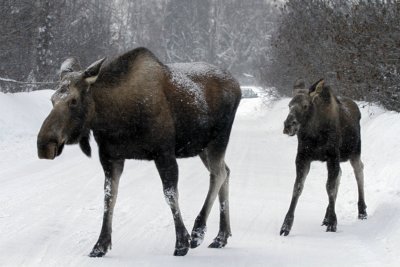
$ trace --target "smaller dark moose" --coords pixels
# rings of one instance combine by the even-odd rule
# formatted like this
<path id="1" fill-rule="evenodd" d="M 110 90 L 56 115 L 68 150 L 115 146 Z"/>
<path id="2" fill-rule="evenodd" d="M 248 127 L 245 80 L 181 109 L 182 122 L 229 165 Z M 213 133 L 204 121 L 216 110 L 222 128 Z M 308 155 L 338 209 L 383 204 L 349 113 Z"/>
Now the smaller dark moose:
<path id="1" fill-rule="evenodd" d="M 220 224 L 219 233 L 210 246 L 214 248 L 224 248 L 231 233 L 229 214 L 229 169 L 224 159 L 235 114 L 241 98 L 239 83 L 227 72 L 205 63 L 187 63 L 164 65 L 146 48 L 136 48 L 107 63 L 101 59 L 82 71 L 76 59 L 68 59 L 61 65 L 61 77 L 56 91 L 52 97 L 53 109 L 43 123 L 38 135 L 37 144 L 39 158 L 53 159 L 61 154 L 65 144 L 79 144 L 83 152 L 90 157 L 91 151 L 89 139 L 91 130 L 99 148 L 99 157 L 105 174 L 104 195 L 104 216 L 99 238 L 90 254 L 91 258 L 104 256 L 111 247 L 112 217 L 117 196 L 119 180 L 123 170 L 125 159 L 154 160 L 162 181 L 164 196 L 172 212 L 176 234 L 175 256 L 183 256 L 187 254 L 189 247 L 194 248 L 202 243 L 206 230 L 206 222 L 213 204 L 218 194 L 220 205 Z M 178 202 L 178 171 L 177 158 L 193 157 L 199 155 L 210 174 L 210 187 L 204 204 L 195 222 L 191 235 L 187 231 L 183 222 Z"/>
<path id="2" fill-rule="evenodd" d="M 364 185 L 363 164 L 360 157 L 361 151 L 360 123 L 361 115 L 356 103 L 348 98 L 335 96 L 322 79 L 306 90 L 303 83 L 296 83 L 293 94 L 293 98 L 289 104 L 289 113 L 284 123 L 284 134 L 291 136 L 297 135 L 298 141 L 298 149 L 296 159 L 296 176 L 291 203 L 279 234 L 287 236 L 290 232 L 293 224 L 296 205 L 304 187 L 304 183 L 310 169 L 311 161 L 322 161 L 327 163 L 328 175 L 326 186 L 329 202 L 322 225 L 327 226 L 326 232 L 336 232 L 337 226 L 337 219 L 335 211 L 335 205 L 341 174 L 340 163 L 349 160 L 354 170 L 358 188 L 358 219 L 367 219 L 366 205 L 364 198 Z"/>

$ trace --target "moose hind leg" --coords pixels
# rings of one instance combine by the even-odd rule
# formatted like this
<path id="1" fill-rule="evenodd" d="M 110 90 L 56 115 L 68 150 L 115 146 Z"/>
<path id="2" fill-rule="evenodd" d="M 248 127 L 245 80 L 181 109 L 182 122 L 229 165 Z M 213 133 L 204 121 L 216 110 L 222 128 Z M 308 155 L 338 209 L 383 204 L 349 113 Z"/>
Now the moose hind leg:
<path id="1" fill-rule="evenodd" d="M 163 190 L 165 199 L 171 210 L 173 217 L 175 227 L 176 237 L 176 242 L 175 247 L 174 256 L 185 256 L 189 249 L 189 244 L 190 236 L 184 225 L 181 214 L 178 201 L 179 195 L 177 186 L 178 180 L 178 166 L 175 157 L 169 156 L 163 156 L 156 160 L 155 162 L 162 181 L 163 186 Z"/>
<path id="2" fill-rule="evenodd" d="M 225 181 L 222 185 L 218 195 L 219 196 L 220 212 L 220 222 L 219 231 L 217 236 L 209 246 L 209 248 L 221 248 L 226 246 L 228 238 L 232 236 L 230 224 L 229 205 L 229 189 L 230 171 L 227 165 L 226 167 L 227 173 L 227 177 Z"/>
<path id="3" fill-rule="evenodd" d="M 104 196 L 104 208 L 103 221 L 100 235 L 94 247 L 89 255 L 91 257 L 100 257 L 104 256 L 111 247 L 112 243 L 111 244 L 112 223 L 113 213 L 115 205 L 118 192 L 118 188 L 120 177 L 122 173 L 124 165 L 124 160 L 112 161 L 105 159 L 100 156 L 102 165 L 105 173 Z"/>
<path id="4" fill-rule="evenodd" d="M 367 218 L 367 214 L 366 209 L 367 207 L 365 203 L 364 188 L 364 174 L 363 172 L 364 166 L 359 156 L 356 157 L 351 159 L 350 158 L 350 162 L 354 171 L 355 176 L 356 178 L 358 189 L 358 218 L 362 220 Z"/>
<path id="5" fill-rule="evenodd" d="M 220 210 L 220 221 L 219 232 L 217 236 L 214 240 L 209 246 L 209 248 L 220 248 L 225 247 L 227 243 L 227 240 L 231 235 L 232 237 L 230 225 L 229 206 L 229 188 L 230 170 L 225 163 L 225 167 L 227 172 L 227 176 L 225 181 L 222 185 L 220 190 L 218 194 L 219 198 Z M 208 159 L 207 155 L 207 151 L 206 151 L 202 153 L 201 152 L 200 157 L 207 169 L 210 170 L 209 167 Z"/>
<path id="6" fill-rule="evenodd" d="M 195 221 L 191 236 L 191 248 L 196 248 L 203 242 L 206 230 L 206 223 L 213 204 L 216 198 L 219 193 L 222 186 L 226 180 L 227 176 L 227 170 L 226 165 L 224 161 L 224 152 L 218 152 L 209 148 L 204 153 L 206 153 L 206 159 L 202 158 L 203 161 L 208 168 L 210 172 L 210 184 L 208 193 L 206 199 L 202 208 L 200 212 Z"/>

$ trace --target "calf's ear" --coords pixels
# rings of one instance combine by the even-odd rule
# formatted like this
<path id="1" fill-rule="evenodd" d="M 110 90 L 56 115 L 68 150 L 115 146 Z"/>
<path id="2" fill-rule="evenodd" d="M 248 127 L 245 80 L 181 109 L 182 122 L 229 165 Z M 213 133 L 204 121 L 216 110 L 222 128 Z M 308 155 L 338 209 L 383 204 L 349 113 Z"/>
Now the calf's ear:
<path id="1" fill-rule="evenodd" d="M 102 65 L 106 58 L 101 58 L 103 59 L 98 60 L 90 65 L 91 66 L 87 67 L 83 74 L 83 77 L 87 83 L 92 84 L 96 81 L 100 71 Z"/>
<path id="2" fill-rule="evenodd" d="M 310 95 L 313 100 L 316 96 L 317 96 L 321 94 L 325 87 L 325 83 L 324 79 L 321 79 L 318 81 L 310 87 L 309 92 Z"/>

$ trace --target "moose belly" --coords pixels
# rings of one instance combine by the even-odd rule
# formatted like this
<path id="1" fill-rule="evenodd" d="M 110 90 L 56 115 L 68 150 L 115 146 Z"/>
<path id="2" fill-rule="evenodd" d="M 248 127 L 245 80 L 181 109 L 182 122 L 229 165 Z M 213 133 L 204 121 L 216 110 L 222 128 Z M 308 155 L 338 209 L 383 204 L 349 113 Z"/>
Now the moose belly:
<path id="1" fill-rule="evenodd" d="M 190 138 L 186 137 L 178 139 L 176 143 L 175 150 L 175 154 L 177 158 L 193 157 L 197 155 L 204 150 L 207 145 L 208 144 L 210 139 L 208 134 L 203 133 L 198 135 L 194 138 Z"/>
<path id="2" fill-rule="evenodd" d="M 168 151 L 174 151 L 177 158 L 193 157 L 201 153 L 210 141 L 213 135 L 209 129 L 205 129 L 201 127 L 192 127 L 192 129 L 177 131 L 173 136 L 166 134 L 158 134 L 155 132 L 137 135 L 138 134 L 126 134 L 125 132 L 116 130 L 112 131 L 94 131 L 94 135 L 100 149 L 109 155 L 110 157 L 118 159 L 130 159 L 153 160 L 161 153 Z"/>
<path id="3" fill-rule="evenodd" d="M 333 154 L 336 152 L 332 152 L 328 151 L 326 147 L 320 147 L 313 149 L 313 151 L 309 151 L 309 153 L 311 156 L 312 160 L 325 162 L 326 161 L 331 157 L 335 155 Z M 353 153 L 353 150 L 348 148 L 345 148 L 341 147 L 339 151 L 339 160 L 342 162 L 348 161 L 350 157 Z"/>
<path id="4" fill-rule="evenodd" d="M 197 155 L 203 151 L 208 145 L 211 141 L 217 139 L 218 137 L 224 131 L 218 130 L 225 128 L 225 123 L 220 119 L 218 124 L 211 123 L 215 120 L 211 120 L 208 118 L 203 119 L 197 118 L 192 118 L 189 120 L 181 119 L 176 122 L 175 143 L 175 154 L 177 158 L 193 157 Z"/>

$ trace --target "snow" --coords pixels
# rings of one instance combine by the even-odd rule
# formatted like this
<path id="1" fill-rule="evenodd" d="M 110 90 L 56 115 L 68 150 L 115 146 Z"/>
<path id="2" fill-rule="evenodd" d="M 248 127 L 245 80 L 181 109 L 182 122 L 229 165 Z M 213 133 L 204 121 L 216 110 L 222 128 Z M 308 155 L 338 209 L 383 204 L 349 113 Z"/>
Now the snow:
<path id="1" fill-rule="evenodd" d="M 174 189 L 172 188 L 168 188 L 164 190 L 164 196 L 166 203 L 170 206 L 172 206 L 174 203 L 174 199 L 175 199 L 177 195 Z"/>
<path id="2" fill-rule="evenodd" d="M 29 93 L 0 94 L 0 266 L 246 266 L 399 266 L 400 232 L 400 169 L 397 162 L 400 157 L 400 114 L 362 103 L 362 121 L 363 159 L 365 166 L 365 185 L 368 219 L 364 221 L 357 220 L 357 192 L 355 179 L 349 163 L 342 164 L 342 178 L 337 201 L 338 233 L 328 233 L 320 226 L 328 203 L 325 187 L 326 169 L 323 163 L 313 163 L 296 211 L 294 225 L 288 237 L 279 236 L 279 231 L 290 201 L 295 173 L 294 163 L 297 140 L 282 134 L 284 120 L 288 112 L 289 99 L 276 100 L 264 106 L 260 98 L 242 100 L 234 125 L 226 160 L 231 170 L 230 197 L 231 222 L 233 235 L 225 249 L 207 249 L 217 234 L 219 222 L 218 204 L 214 205 L 207 224 L 207 231 L 203 244 L 183 257 L 173 257 L 175 238 L 173 219 L 163 197 L 162 186 L 153 162 L 127 161 L 121 178 L 118 198 L 114 213 L 113 234 L 113 249 L 103 258 L 91 258 L 87 256 L 97 240 L 102 223 L 104 178 L 94 144 L 93 158 L 87 158 L 77 146 L 67 146 L 61 156 L 53 161 L 38 160 L 36 149 L 36 136 L 43 121 L 51 108 L 50 96 L 54 91 L 46 90 Z M 180 171 L 179 196 L 180 206 L 187 229 L 190 233 L 196 217 L 205 199 L 209 181 L 207 172 L 199 158 L 179 160 Z"/>
<path id="3" fill-rule="evenodd" d="M 194 103 L 200 107 L 203 111 L 207 111 L 208 106 L 205 100 L 204 92 L 198 83 L 194 82 L 192 78 L 202 76 L 206 77 L 211 75 L 216 75 L 223 79 L 227 75 L 217 68 L 212 65 L 202 62 L 193 62 L 191 63 L 181 63 L 167 64 L 168 67 L 171 73 L 171 79 L 174 84 L 178 85 L 178 89 L 179 88 L 187 90 L 194 100 Z"/>
<path id="4" fill-rule="evenodd" d="M 5 78 L 1 78 L 0 76 L 0 81 L 13 82 L 18 82 L 16 80 Z"/>

